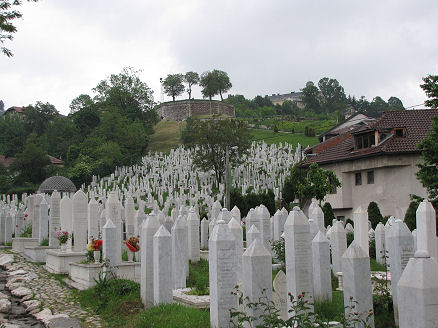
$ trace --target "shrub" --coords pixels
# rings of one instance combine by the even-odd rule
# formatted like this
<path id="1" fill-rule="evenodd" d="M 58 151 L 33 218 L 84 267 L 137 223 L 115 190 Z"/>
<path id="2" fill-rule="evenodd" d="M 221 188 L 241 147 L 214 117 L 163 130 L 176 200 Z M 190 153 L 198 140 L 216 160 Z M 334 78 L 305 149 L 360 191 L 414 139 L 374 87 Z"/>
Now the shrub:
<path id="1" fill-rule="evenodd" d="M 275 254 L 275 257 L 277 261 L 281 264 L 281 271 L 282 269 L 285 273 L 286 271 L 285 258 L 285 240 L 282 238 L 279 239 L 279 240 L 271 242 L 272 249 Z"/>
<path id="2" fill-rule="evenodd" d="M 370 202 L 368 208 L 368 219 L 371 223 L 372 228 L 375 229 L 378 223 L 382 221 L 383 217 L 376 202 Z"/>
<path id="3" fill-rule="evenodd" d="M 404 221 L 408 227 L 411 231 L 415 229 L 416 229 L 416 211 L 419 205 L 420 204 L 416 201 L 411 201 L 405 215 L 404 220 Z"/>
<path id="4" fill-rule="evenodd" d="M 328 202 L 327 202 L 323 205 L 322 209 L 324 214 L 324 223 L 325 227 L 332 224 L 332 221 L 336 218 L 333 211 L 331 204 Z"/>
<path id="5" fill-rule="evenodd" d="M 46 239 L 43 239 L 40 244 L 40 246 L 49 246 L 49 241 L 46 237 Z"/>
<path id="6" fill-rule="evenodd" d="M 354 233 L 352 232 L 350 232 L 346 234 L 347 240 L 347 246 L 348 248 L 353 241 L 354 239 Z"/>

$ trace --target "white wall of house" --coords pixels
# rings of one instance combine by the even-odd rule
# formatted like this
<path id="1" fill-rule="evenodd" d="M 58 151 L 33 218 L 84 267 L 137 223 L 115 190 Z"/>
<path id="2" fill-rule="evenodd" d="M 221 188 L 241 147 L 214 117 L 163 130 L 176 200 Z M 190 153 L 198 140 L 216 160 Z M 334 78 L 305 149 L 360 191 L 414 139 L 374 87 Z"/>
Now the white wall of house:
<path id="1" fill-rule="evenodd" d="M 320 164 L 322 168 L 333 171 L 341 182 L 342 186 L 338 188 L 335 194 L 330 194 L 326 196 L 326 201 L 330 202 L 334 210 L 336 216 L 341 216 L 352 219 L 354 210 L 360 206 L 367 208 L 371 201 L 375 201 L 378 205 L 383 216 L 389 215 L 393 215 L 403 220 L 406 211 L 410 202 L 410 194 L 415 194 L 424 197 L 428 196 L 426 190 L 417 179 L 415 174 L 418 170 L 417 164 L 421 162 L 422 160 L 420 155 L 382 155 L 374 157 L 336 163 L 330 164 Z M 369 171 L 373 171 L 374 177 L 374 183 L 368 183 L 367 176 Z M 356 173 L 361 174 L 362 184 L 356 186 Z"/>

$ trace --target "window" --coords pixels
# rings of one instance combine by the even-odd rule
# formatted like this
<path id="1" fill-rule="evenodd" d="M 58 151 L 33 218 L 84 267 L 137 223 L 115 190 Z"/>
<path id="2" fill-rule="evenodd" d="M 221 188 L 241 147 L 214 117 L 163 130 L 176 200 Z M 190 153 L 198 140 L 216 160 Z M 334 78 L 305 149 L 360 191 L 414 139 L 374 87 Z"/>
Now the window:
<path id="1" fill-rule="evenodd" d="M 404 134 L 404 129 L 402 128 L 397 128 L 395 129 L 394 130 L 394 135 L 397 137 L 404 137 L 405 133 Z"/>
<path id="2" fill-rule="evenodd" d="M 357 150 L 365 148 L 369 148 L 375 145 L 375 138 L 374 133 L 366 133 L 368 134 L 364 134 L 355 136 L 355 149 Z"/>
<path id="3" fill-rule="evenodd" d="M 368 171 L 367 174 L 367 183 L 370 184 L 374 184 L 374 171 Z"/>
<path id="4" fill-rule="evenodd" d="M 362 179 L 361 172 L 357 172 L 359 173 L 355 173 L 355 185 L 362 185 Z"/>
<path id="5" fill-rule="evenodd" d="M 332 179 L 330 179 L 331 189 L 329 192 L 329 194 L 336 194 L 337 192 L 337 188 L 335 184 L 333 183 Z"/>

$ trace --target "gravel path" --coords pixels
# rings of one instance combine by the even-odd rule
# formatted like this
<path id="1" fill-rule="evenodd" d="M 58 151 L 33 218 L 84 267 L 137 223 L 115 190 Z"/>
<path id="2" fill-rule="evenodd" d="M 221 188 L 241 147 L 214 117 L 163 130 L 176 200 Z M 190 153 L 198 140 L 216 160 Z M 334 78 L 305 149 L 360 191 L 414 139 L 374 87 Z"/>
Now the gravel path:
<path id="1" fill-rule="evenodd" d="M 22 256 L 5 250 L 0 250 L 0 256 L 4 254 L 14 254 L 15 262 L 7 265 L 8 271 L 23 270 L 31 274 L 35 274 L 34 279 L 23 282 L 24 286 L 28 288 L 32 291 L 33 295 L 32 299 L 42 302 L 38 310 L 43 309 L 50 309 L 53 315 L 60 314 L 65 314 L 80 321 L 82 327 L 87 328 L 99 328 L 104 326 L 102 321 L 98 315 L 93 314 L 81 309 L 80 304 L 75 298 L 71 289 L 54 278 L 55 275 L 51 274 L 46 270 L 44 265 L 40 265 L 29 262 Z"/>

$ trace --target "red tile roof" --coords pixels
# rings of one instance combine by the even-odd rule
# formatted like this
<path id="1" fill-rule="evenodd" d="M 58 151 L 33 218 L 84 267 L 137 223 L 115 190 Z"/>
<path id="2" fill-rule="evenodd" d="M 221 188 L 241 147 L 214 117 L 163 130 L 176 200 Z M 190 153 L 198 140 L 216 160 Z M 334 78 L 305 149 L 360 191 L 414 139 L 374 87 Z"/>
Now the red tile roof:
<path id="1" fill-rule="evenodd" d="M 20 113 L 24 113 L 24 107 L 21 107 L 13 106 L 9 108 L 6 111 L 6 112 L 10 112 L 14 111 Z"/>
<path id="2" fill-rule="evenodd" d="M 429 132 L 433 117 L 438 116 L 438 110 L 431 109 L 425 110 L 407 110 L 389 111 L 382 114 L 381 118 L 364 127 L 361 127 L 349 133 L 343 134 L 344 138 L 337 137 L 338 142 L 331 146 L 327 147 L 322 147 L 324 143 L 314 146 L 308 155 L 303 165 L 305 166 L 314 163 L 324 164 L 357 159 L 365 157 L 376 156 L 386 154 L 409 153 L 421 153 L 417 148 L 417 144 L 424 139 Z M 391 136 L 374 147 L 354 150 L 354 134 L 376 131 L 385 132 L 391 131 L 395 128 L 404 128 L 406 135 L 402 137 Z M 329 139 L 326 143 L 330 143 Z"/>
<path id="3" fill-rule="evenodd" d="M 9 166 L 15 159 L 15 157 L 7 157 L 7 159 L 4 155 L 0 155 L 0 163 L 2 163 L 5 167 L 9 167 Z M 63 161 L 52 156 L 48 155 L 50 162 L 50 164 L 55 165 L 62 165 L 64 164 Z"/>

